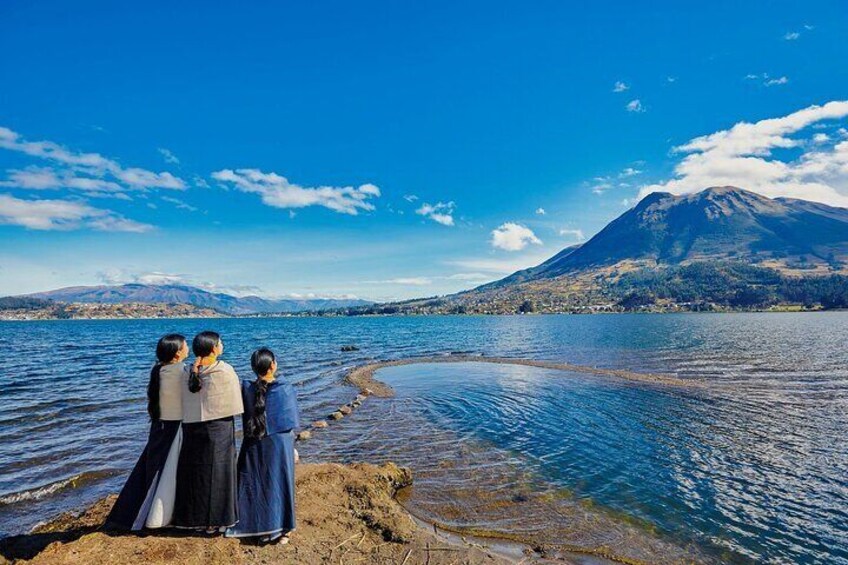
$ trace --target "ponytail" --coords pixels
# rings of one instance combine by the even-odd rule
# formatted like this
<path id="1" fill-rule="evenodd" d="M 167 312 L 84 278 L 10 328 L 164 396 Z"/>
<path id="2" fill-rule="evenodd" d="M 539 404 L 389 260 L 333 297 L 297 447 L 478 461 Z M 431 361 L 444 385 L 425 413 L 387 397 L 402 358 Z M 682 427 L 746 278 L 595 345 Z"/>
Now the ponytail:
<path id="1" fill-rule="evenodd" d="M 253 352 L 251 359 L 251 368 L 258 377 L 254 383 L 255 389 L 255 396 L 252 416 L 246 421 L 245 432 L 248 438 L 259 439 L 265 436 L 267 430 L 266 415 L 266 396 L 269 383 L 263 377 L 267 375 L 275 361 L 275 357 L 272 351 L 267 348 L 261 348 Z"/>
<path id="2" fill-rule="evenodd" d="M 193 393 L 198 393 L 202 388 L 202 382 L 199 373 L 199 367 L 195 364 L 191 366 L 188 384 L 189 391 Z"/>
<path id="3" fill-rule="evenodd" d="M 202 331 L 193 338 L 192 349 L 199 362 L 201 358 L 211 355 L 220 341 L 220 334 L 212 331 Z M 198 393 L 202 388 L 202 381 L 200 377 L 198 363 L 196 362 L 191 368 L 188 385 L 189 391 L 193 393 Z"/>
<path id="4" fill-rule="evenodd" d="M 255 388 L 255 397 L 253 409 L 253 415 L 246 421 L 245 432 L 248 437 L 254 439 L 260 439 L 266 435 L 267 428 L 266 421 L 266 398 L 268 383 L 260 377 L 256 379 L 254 384 Z"/>
<path id="5" fill-rule="evenodd" d="M 151 421 L 155 421 L 159 420 L 161 414 L 159 393 L 160 395 L 161 378 L 160 371 L 162 366 L 162 362 L 157 362 L 151 370 L 147 391 L 148 400 L 147 411 Z"/>

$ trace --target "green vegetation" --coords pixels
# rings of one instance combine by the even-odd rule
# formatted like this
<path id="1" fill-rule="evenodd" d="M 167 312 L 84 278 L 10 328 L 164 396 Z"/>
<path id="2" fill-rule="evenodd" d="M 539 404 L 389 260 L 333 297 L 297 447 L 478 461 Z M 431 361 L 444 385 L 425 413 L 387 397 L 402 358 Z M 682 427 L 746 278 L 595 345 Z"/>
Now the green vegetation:
<path id="1" fill-rule="evenodd" d="M 629 310 L 638 309 L 669 301 L 690 306 L 692 310 L 707 309 L 716 306 L 731 309 L 762 309 L 781 304 L 799 304 L 808 309 L 817 308 L 829 309 L 848 308 L 848 276 L 840 275 L 796 277 L 786 276 L 773 269 L 734 262 L 702 262 L 659 270 L 645 269 L 624 275 L 607 287 L 606 291 L 622 309 Z"/>

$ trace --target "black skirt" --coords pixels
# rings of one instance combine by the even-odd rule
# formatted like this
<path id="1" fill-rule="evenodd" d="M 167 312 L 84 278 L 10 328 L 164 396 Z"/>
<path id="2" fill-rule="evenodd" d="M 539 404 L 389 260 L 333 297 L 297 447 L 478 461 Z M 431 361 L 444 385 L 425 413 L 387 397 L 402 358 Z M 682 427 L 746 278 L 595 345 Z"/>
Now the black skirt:
<path id="1" fill-rule="evenodd" d="M 177 471 L 176 497 L 172 524 L 177 527 L 192 528 L 232 527 L 238 520 L 236 498 L 236 461 L 234 416 L 205 422 L 183 424 L 183 441 Z"/>
<path id="2" fill-rule="evenodd" d="M 124 530 L 137 529 L 133 528 L 134 524 L 143 523 L 146 516 L 145 503 L 157 487 L 159 478 L 164 467 L 170 450 L 181 424 L 179 421 L 155 421 L 151 423 L 147 444 L 119 495 L 107 519 L 106 524 L 108 528 Z"/>

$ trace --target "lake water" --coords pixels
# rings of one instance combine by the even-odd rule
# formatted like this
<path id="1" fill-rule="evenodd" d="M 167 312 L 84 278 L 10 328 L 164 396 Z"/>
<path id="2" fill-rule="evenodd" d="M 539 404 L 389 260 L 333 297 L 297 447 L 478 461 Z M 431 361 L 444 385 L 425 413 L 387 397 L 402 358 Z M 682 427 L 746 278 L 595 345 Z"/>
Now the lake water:
<path id="1" fill-rule="evenodd" d="M 147 428 L 144 393 L 155 340 L 173 330 L 189 336 L 203 329 L 215 329 L 224 335 L 225 357 L 246 378 L 250 350 L 264 344 L 277 351 L 283 373 L 296 382 L 305 422 L 321 418 L 356 394 L 342 379 L 348 368 L 373 360 L 457 352 L 561 361 L 581 365 L 673 374 L 697 386 L 681 387 L 635 383 L 607 377 L 518 366 L 474 363 L 408 365 L 383 369 L 376 375 L 397 389 L 396 399 L 370 399 L 351 416 L 298 446 L 306 461 L 395 461 L 413 467 L 417 482 L 403 502 L 417 515 L 452 526 L 502 531 L 551 547 L 611 547 L 617 554 L 651 561 L 697 559 L 716 562 L 848 563 L 848 313 L 798 314 L 645 315 L 84 321 L 1 323 L 0 332 L 0 535 L 20 533 L 58 512 L 79 507 L 118 489 L 142 448 Z M 344 344 L 357 344 L 359 352 L 340 353 Z"/>

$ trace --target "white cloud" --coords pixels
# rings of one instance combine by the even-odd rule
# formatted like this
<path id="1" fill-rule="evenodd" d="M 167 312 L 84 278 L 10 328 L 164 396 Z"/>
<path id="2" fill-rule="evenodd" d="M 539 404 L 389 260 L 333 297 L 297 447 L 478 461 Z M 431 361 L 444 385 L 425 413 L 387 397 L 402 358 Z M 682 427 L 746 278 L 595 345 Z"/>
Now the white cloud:
<path id="1" fill-rule="evenodd" d="M 572 238 L 577 241 L 583 241 L 585 238 L 584 232 L 580 229 L 563 228 L 558 231 L 560 236 L 567 236 Z"/>
<path id="2" fill-rule="evenodd" d="M 618 93 L 624 92 L 630 89 L 629 85 L 628 85 L 622 81 L 616 81 L 614 85 L 613 92 Z"/>
<path id="3" fill-rule="evenodd" d="M 815 144 L 819 145 L 827 143 L 831 140 L 830 136 L 824 133 L 817 133 L 812 136 L 811 141 Z"/>
<path id="4" fill-rule="evenodd" d="M 540 207 L 538 207 L 535 213 L 538 215 L 546 215 L 546 211 L 544 208 Z"/>
<path id="5" fill-rule="evenodd" d="M 166 163 L 179 165 L 180 161 L 178 157 L 171 151 L 169 149 L 160 147 L 157 150 L 163 158 Z"/>
<path id="6" fill-rule="evenodd" d="M 414 202 L 418 200 L 418 196 L 413 194 L 407 194 L 402 197 L 408 202 Z"/>
<path id="7" fill-rule="evenodd" d="M 674 83 L 678 80 L 677 77 L 669 76 L 668 77 L 667 75 L 666 80 L 668 83 Z"/>
<path id="8" fill-rule="evenodd" d="M 225 169 L 213 173 L 212 178 L 223 183 L 230 183 L 237 189 L 243 192 L 259 194 L 263 202 L 270 206 L 280 208 L 302 208 L 315 205 L 324 207 L 340 213 L 356 215 L 362 210 L 369 211 L 374 210 L 374 205 L 368 201 L 373 197 L 379 197 L 381 193 L 378 187 L 372 184 L 364 184 L 357 187 L 350 186 L 342 187 L 323 186 L 319 187 L 305 187 L 291 183 L 284 177 L 275 173 L 265 173 L 256 169 L 241 169 L 235 170 Z"/>
<path id="9" fill-rule="evenodd" d="M 439 202 L 433 205 L 426 203 L 416 210 L 416 214 L 423 216 L 445 226 L 453 226 L 454 224 L 453 212 L 455 208 L 455 204 L 453 201 L 446 203 Z"/>
<path id="10" fill-rule="evenodd" d="M 787 76 L 781 76 L 776 78 L 772 77 L 767 73 L 760 74 L 747 74 L 744 78 L 747 80 L 761 81 L 762 86 L 768 87 L 788 84 L 789 80 Z"/>
<path id="11" fill-rule="evenodd" d="M 23 183 L 22 188 L 79 188 L 83 190 L 115 190 L 134 189 L 139 190 L 156 188 L 181 190 L 186 188 L 184 181 L 167 172 L 155 172 L 139 168 L 125 168 L 115 161 L 96 153 L 81 153 L 72 151 L 56 143 L 49 141 L 26 142 L 16 131 L 0 126 L 0 148 L 20 153 L 54 163 L 54 168 L 34 168 L 10 171 L 13 177 L 3 183 L 7 185 L 13 182 Z"/>
<path id="12" fill-rule="evenodd" d="M 793 41 L 798 39 L 802 35 L 798 32 L 787 32 L 783 37 L 784 40 L 789 41 Z"/>
<path id="13" fill-rule="evenodd" d="M 363 281 L 368 284 L 391 284 L 413 286 L 426 286 L 432 284 L 432 279 L 425 277 L 401 277 L 384 280 L 370 281 Z"/>
<path id="14" fill-rule="evenodd" d="M 626 105 L 626 109 L 628 112 L 641 113 L 645 112 L 646 110 L 643 105 L 639 99 L 632 100 Z"/>
<path id="15" fill-rule="evenodd" d="M 542 241 L 536 236 L 532 230 L 522 225 L 512 222 L 506 222 L 491 232 L 491 238 L 490 242 L 493 247 L 508 251 L 518 251 L 524 249 L 528 244 L 541 245 Z"/>
<path id="16" fill-rule="evenodd" d="M 161 200 L 169 203 L 174 205 L 178 209 L 187 210 L 185 211 L 194 212 L 198 211 L 197 207 L 190 205 L 183 201 L 176 198 L 171 197 L 167 196 L 162 196 Z"/>
<path id="17" fill-rule="evenodd" d="M 848 139 L 834 144 L 814 145 L 803 139 L 792 136 L 817 123 L 827 120 L 842 120 L 848 117 L 848 101 L 833 101 L 821 106 L 814 105 L 782 117 L 766 119 L 753 123 L 741 122 L 726 130 L 695 138 L 673 150 L 677 153 L 686 154 L 674 168 L 674 178 L 665 182 L 646 186 L 641 189 L 640 198 L 654 191 L 664 191 L 676 194 L 692 193 L 711 186 L 733 185 L 771 197 L 790 197 L 811 200 L 844 207 L 848 206 Z M 773 154 L 774 149 L 789 150 L 780 152 L 781 158 Z"/>
<path id="18" fill-rule="evenodd" d="M 778 85 L 786 85 L 789 81 L 786 76 L 782 76 L 778 78 L 772 78 L 765 81 L 764 84 L 767 87 Z"/>
<path id="19" fill-rule="evenodd" d="M 103 231 L 142 232 L 149 231 L 152 226 L 132 221 L 107 210 L 92 207 L 82 202 L 63 200 L 35 200 L 21 199 L 8 195 L 0 195 L 0 224 L 20 226 L 35 230 L 69 230 L 87 228 Z"/>
<path id="20" fill-rule="evenodd" d="M 641 170 L 631 167 L 627 167 L 618 174 L 619 178 L 623 178 L 630 177 L 641 174 L 642 172 Z"/>

